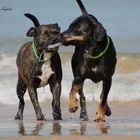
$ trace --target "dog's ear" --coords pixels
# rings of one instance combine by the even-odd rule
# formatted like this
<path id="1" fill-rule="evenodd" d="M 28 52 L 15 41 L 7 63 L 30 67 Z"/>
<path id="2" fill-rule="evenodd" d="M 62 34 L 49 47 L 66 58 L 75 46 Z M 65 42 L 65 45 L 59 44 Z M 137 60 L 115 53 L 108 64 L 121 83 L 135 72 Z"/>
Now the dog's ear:
<path id="1" fill-rule="evenodd" d="M 99 42 L 103 40 L 104 36 L 106 35 L 106 31 L 102 25 L 103 24 L 98 23 L 96 27 L 94 29 L 94 36 L 95 40 Z"/>
<path id="2" fill-rule="evenodd" d="M 26 34 L 28 37 L 35 37 L 37 33 L 37 31 L 35 27 L 31 27 Z"/>
<path id="3" fill-rule="evenodd" d="M 106 34 L 106 30 L 105 29 L 102 25 L 101 22 L 100 24 L 96 18 L 92 19 L 90 19 L 91 27 L 93 31 L 95 40 L 99 42 L 103 40 L 103 38 Z"/>

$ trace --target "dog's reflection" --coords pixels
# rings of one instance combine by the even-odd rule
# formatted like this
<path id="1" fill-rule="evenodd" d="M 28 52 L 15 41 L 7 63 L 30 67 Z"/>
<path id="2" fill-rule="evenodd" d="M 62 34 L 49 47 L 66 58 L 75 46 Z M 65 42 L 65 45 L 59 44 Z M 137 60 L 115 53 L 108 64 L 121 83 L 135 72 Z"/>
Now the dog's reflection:
<path id="1" fill-rule="evenodd" d="M 104 134 L 108 134 L 108 130 L 110 127 L 111 126 L 107 126 L 103 123 L 96 123 L 98 124 L 91 126 L 93 125 L 89 125 L 89 122 L 80 122 L 79 125 L 81 126 L 77 127 L 73 127 L 63 128 L 64 132 L 63 130 L 62 132 L 61 128 L 62 130 L 61 122 L 57 121 L 52 122 L 52 124 L 50 123 L 39 121 L 37 121 L 35 125 L 31 131 L 32 132 L 29 132 L 31 125 L 29 128 L 28 126 L 28 130 L 24 125 L 24 122 L 22 121 L 18 121 L 18 125 L 19 131 L 18 129 L 18 134 L 23 136 L 24 135 L 31 135 L 35 136 L 37 135 L 42 135 L 42 131 L 44 133 L 43 135 L 60 135 L 65 135 L 65 131 L 66 133 L 69 131 L 69 133 L 73 135 L 73 134 L 76 135 L 87 135 Z M 48 130 L 48 127 L 52 126 L 51 130 L 50 127 Z M 65 129 L 68 129 L 68 131 L 67 130 L 64 130 Z M 63 134 L 61 133 L 63 132 Z M 47 127 L 47 130 L 46 128 Z"/>
<path id="2" fill-rule="evenodd" d="M 18 123 L 19 131 L 18 130 L 19 135 L 39 135 L 39 132 L 42 130 L 44 123 L 40 121 L 36 122 L 36 126 L 34 128 L 31 132 L 30 134 L 27 134 L 26 130 L 24 126 L 24 122 L 23 121 L 19 121 Z"/>
<path id="3" fill-rule="evenodd" d="M 80 122 L 80 130 L 75 128 L 74 129 L 70 129 L 70 134 L 81 135 L 93 135 L 97 133 L 100 134 L 100 133 L 103 134 L 108 134 L 108 130 L 110 127 L 105 125 L 104 123 L 98 123 L 97 122 L 96 127 L 90 126 L 89 127 L 87 122 Z M 96 131 L 99 130 L 99 132 Z"/>
<path id="4" fill-rule="evenodd" d="M 53 126 L 51 135 L 61 135 L 61 126 L 59 122 L 53 122 Z"/>
<path id="5" fill-rule="evenodd" d="M 26 135 L 25 129 L 24 126 L 22 119 L 21 121 L 18 121 L 18 122 L 19 132 L 18 130 L 19 135 Z"/>
<path id="6" fill-rule="evenodd" d="M 34 136 L 36 135 L 40 135 L 40 131 L 44 129 L 42 128 L 45 128 L 46 123 L 41 121 L 37 121 L 35 126 L 31 132 L 32 133 L 27 133 L 26 128 L 25 130 L 24 122 L 22 121 L 18 121 L 19 132 L 18 130 L 19 135 L 23 135 L 21 136 L 26 135 L 34 135 Z M 61 135 L 61 127 L 60 122 L 53 122 L 52 127 L 52 132 L 50 132 L 50 135 Z"/>
<path id="7" fill-rule="evenodd" d="M 101 122 L 102 123 L 97 123 L 96 128 L 98 128 L 101 132 L 103 134 L 108 134 L 108 130 L 110 127 L 111 126 L 106 126 L 105 124 Z"/>

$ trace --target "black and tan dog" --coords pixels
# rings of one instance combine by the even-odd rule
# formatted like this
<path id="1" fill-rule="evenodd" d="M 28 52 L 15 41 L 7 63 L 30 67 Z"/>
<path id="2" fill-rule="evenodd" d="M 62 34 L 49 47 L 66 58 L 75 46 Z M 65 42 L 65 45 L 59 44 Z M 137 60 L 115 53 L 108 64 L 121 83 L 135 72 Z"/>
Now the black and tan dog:
<path id="1" fill-rule="evenodd" d="M 23 119 L 24 101 L 24 95 L 26 91 L 26 89 L 28 89 L 29 95 L 33 105 L 36 115 L 37 120 L 45 120 L 45 118 L 43 114 L 38 101 L 37 88 L 42 87 L 48 84 L 50 85 L 50 89 L 52 93 L 53 97 L 52 105 L 53 113 L 53 118 L 56 120 L 62 119 L 61 118 L 60 99 L 62 74 L 61 61 L 59 55 L 57 51 L 57 48 L 53 49 L 48 49 L 47 45 L 49 41 L 50 38 L 52 38 L 59 33 L 60 33 L 60 28 L 56 22 L 56 24 L 52 24 L 40 25 L 39 22 L 36 17 L 28 13 L 24 15 L 32 20 L 35 26 L 36 27 L 31 27 L 27 33 L 28 38 L 29 37 L 33 37 L 33 41 L 28 42 L 23 45 L 20 50 L 18 54 L 16 62 L 17 62 L 18 72 L 17 93 L 18 99 L 19 97 L 19 106 L 17 114 L 14 119 Z"/>
<path id="2" fill-rule="evenodd" d="M 100 101 L 96 115 L 96 117 L 95 121 L 99 122 L 100 121 L 105 121 L 105 115 L 109 116 L 111 115 L 111 111 L 108 105 L 107 100 L 108 94 L 110 90 L 112 81 L 112 75 L 114 74 L 116 62 L 116 53 L 112 40 L 107 34 L 106 30 L 105 29 L 99 21 L 92 15 L 88 14 L 84 6 L 81 1 L 82 0 L 77 0 L 83 14 L 83 15 L 77 18 L 72 22 L 67 30 L 61 34 L 59 34 L 55 40 L 55 41 L 60 42 L 65 45 L 74 45 L 75 47 L 75 51 L 72 58 L 72 68 L 74 76 L 74 79 L 72 83 L 72 87 L 70 91 L 70 96 L 69 94 L 70 99 L 69 108 L 70 112 L 75 112 L 78 108 L 78 101 L 76 97 L 76 93 L 78 92 L 80 96 L 80 107 L 81 105 L 80 118 L 83 120 L 88 120 L 88 118 L 86 108 L 86 100 L 83 91 L 83 86 L 85 79 L 89 79 L 96 83 L 102 81 L 102 92 L 100 96 Z"/>

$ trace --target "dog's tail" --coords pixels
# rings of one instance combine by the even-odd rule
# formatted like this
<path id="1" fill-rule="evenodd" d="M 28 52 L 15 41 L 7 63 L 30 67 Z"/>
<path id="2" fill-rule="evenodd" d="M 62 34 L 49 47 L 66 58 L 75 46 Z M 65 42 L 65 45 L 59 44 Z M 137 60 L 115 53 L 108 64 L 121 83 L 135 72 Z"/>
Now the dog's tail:
<path id="1" fill-rule="evenodd" d="M 35 27 L 36 27 L 40 26 L 40 24 L 37 18 L 33 15 L 29 13 L 25 13 L 24 15 L 31 20 L 32 20 L 33 24 L 34 22 Z"/>
<path id="2" fill-rule="evenodd" d="M 81 10 L 81 11 L 83 14 L 84 15 L 88 14 L 88 13 L 83 4 L 81 0 L 76 0 Z"/>

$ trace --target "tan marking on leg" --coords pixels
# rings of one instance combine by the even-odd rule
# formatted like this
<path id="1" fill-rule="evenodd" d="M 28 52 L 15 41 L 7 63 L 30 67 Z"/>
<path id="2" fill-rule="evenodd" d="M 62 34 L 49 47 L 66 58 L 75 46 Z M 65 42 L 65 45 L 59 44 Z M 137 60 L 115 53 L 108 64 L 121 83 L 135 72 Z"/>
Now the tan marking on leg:
<path id="1" fill-rule="evenodd" d="M 104 122 L 105 120 L 105 116 L 104 111 L 105 113 L 104 108 L 104 106 L 103 108 L 100 102 L 98 108 L 96 115 L 96 117 L 95 121 L 98 122 Z"/>
<path id="2" fill-rule="evenodd" d="M 76 94 L 78 91 L 80 87 L 79 85 L 73 87 L 72 88 L 69 95 L 69 108 L 70 112 L 75 112 L 78 108 L 78 99 L 76 98 Z"/>
<path id="3" fill-rule="evenodd" d="M 105 114 L 106 116 L 110 116 L 111 114 L 111 110 L 107 102 L 106 103 L 104 107 Z M 100 96 L 100 103 L 102 99 L 102 96 Z"/>

